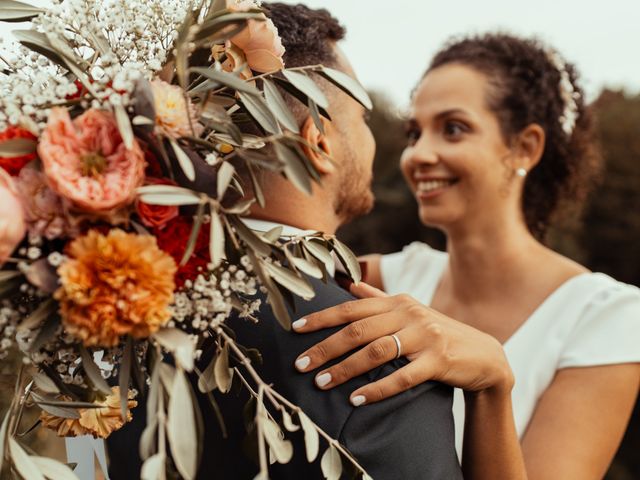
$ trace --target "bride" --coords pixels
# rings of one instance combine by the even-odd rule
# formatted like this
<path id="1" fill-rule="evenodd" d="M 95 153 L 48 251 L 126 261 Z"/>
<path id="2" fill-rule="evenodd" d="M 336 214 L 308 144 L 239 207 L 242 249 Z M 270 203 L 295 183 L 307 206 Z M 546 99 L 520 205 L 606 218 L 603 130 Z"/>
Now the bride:
<path id="1" fill-rule="evenodd" d="M 350 399 L 354 405 L 371 404 L 433 378 L 458 388 L 454 409 L 460 444 L 464 435 L 464 478 L 602 479 L 623 435 L 637 395 L 640 379 L 640 291 L 559 255 L 543 244 L 547 227 L 564 200 L 581 201 L 598 166 L 590 116 L 572 66 L 538 42 L 495 33 L 454 42 L 436 55 L 414 94 L 407 146 L 401 161 L 402 170 L 417 199 L 421 222 L 441 229 L 447 236 L 446 254 L 416 242 L 396 254 L 367 256 L 367 281 L 393 297 L 366 285 L 351 286 L 353 295 L 365 298 L 312 315 L 293 323 L 299 334 L 346 323 L 348 327 L 298 356 L 305 371 L 317 370 L 316 383 L 327 390 L 401 354 L 410 360 L 404 369 L 352 392 Z M 328 369 L 325 363 L 363 345 L 365 347 Z"/>

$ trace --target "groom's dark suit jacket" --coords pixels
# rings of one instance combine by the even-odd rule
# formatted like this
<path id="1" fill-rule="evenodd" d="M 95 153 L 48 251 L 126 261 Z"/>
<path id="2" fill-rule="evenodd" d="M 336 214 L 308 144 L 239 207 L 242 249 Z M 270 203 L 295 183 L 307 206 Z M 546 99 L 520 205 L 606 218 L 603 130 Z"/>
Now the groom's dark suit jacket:
<path id="1" fill-rule="evenodd" d="M 267 303 L 263 301 L 258 325 L 238 318 L 231 319 L 230 323 L 242 345 L 259 349 L 265 361 L 257 369 L 265 380 L 275 386 L 276 390 L 303 409 L 311 419 L 349 450 L 375 480 L 456 480 L 462 477 L 454 446 L 454 430 L 452 414 L 452 390 L 441 383 L 428 382 L 384 401 L 359 407 L 352 407 L 348 400 L 350 393 L 360 386 L 390 374 L 407 363 L 406 358 L 398 359 L 329 391 L 319 391 L 314 384 L 314 373 L 300 374 L 294 369 L 294 361 L 300 353 L 335 332 L 337 328 L 303 335 L 285 331 L 275 319 Z M 216 395 L 228 428 L 228 438 L 224 440 L 211 406 L 205 396 L 198 394 L 205 427 L 204 444 L 198 479 L 252 480 L 258 471 L 257 467 L 243 452 L 244 429 L 243 410 L 247 397 L 243 389 L 241 394 Z M 138 442 L 145 423 L 145 406 L 143 400 L 134 412 L 134 420 L 107 440 L 110 463 L 111 480 L 138 479 L 141 464 L 138 454 Z M 288 464 L 270 466 L 270 478 L 274 480 L 323 479 L 318 459 L 310 466 L 306 460 L 302 432 L 286 435 L 294 441 L 294 459 Z M 297 300 L 293 319 L 354 299 L 331 279 L 328 284 L 312 280 L 316 295 L 312 301 Z M 325 449 L 322 443 L 319 458 Z"/>

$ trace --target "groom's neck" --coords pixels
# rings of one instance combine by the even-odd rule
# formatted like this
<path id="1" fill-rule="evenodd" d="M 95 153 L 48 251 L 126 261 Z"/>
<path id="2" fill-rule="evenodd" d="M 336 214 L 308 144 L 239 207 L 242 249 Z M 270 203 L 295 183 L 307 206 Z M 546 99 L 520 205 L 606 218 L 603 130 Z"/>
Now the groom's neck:
<path id="1" fill-rule="evenodd" d="M 341 222 L 335 213 L 332 200 L 326 197 L 326 192 L 314 184 L 313 189 L 313 194 L 309 196 L 298 190 L 285 180 L 277 185 L 268 185 L 264 192 L 265 200 L 265 209 L 255 204 L 250 213 L 250 217 L 284 224 L 305 230 L 315 230 L 334 235 Z"/>

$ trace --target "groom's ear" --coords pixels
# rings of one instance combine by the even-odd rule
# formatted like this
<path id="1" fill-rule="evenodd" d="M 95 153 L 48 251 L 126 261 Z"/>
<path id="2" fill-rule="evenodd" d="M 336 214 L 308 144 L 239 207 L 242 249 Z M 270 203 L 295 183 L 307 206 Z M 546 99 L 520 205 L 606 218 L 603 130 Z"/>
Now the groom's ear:
<path id="1" fill-rule="evenodd" d="M 316 169 L 321 175 L 325 175 L 334 173 L 336 169 L 332 156 L 333 150 L 330 135 L 332 125 L 330 121 L 321 116 L 320 119 L 323 127 L 324 133 L 319 130 L 310 115 L 305 120 L 302 126 L 301 135 L 309 145 L 302 145 L 303 151 Z"/>

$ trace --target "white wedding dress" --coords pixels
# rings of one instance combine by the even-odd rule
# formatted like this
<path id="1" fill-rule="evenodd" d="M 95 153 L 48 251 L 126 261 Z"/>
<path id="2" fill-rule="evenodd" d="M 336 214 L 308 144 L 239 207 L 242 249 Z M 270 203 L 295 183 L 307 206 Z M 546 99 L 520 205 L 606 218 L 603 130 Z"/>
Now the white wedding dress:
<path id="1" fill-rule="evenodd" d="M 565 368 L 640 362 L 640 289 L 617 281 L 603 273 L 585 273 L 570 279 L 552 293 L 504 344 L 505 352 L 515 377 L 515 386 L 512 393 L 515 421 L 518 435 L 522 436 L 532 416 L 538 399 L 550 384 L 557 370 Z M 414 242 L 400 252 L 383 256 L 381 262 L 382 281 L 387 294 L 407 293 L 429 306 L 449 258 L 447 254 L 436 250 L 423 243 Z M 461 390 L 455 389 L 453 410 L 456 428 L 456 441 L 459 456 L 461 452 L 464 420 L 464 400 Z"/>

